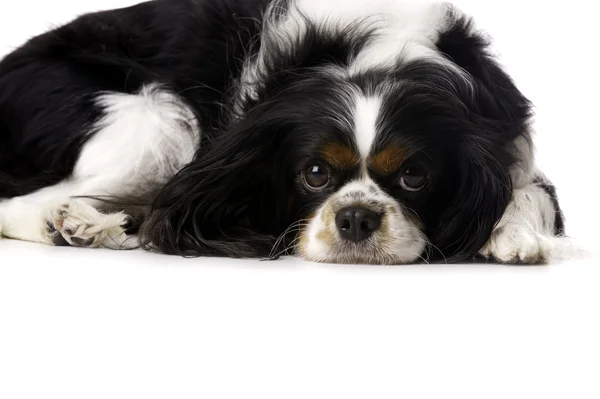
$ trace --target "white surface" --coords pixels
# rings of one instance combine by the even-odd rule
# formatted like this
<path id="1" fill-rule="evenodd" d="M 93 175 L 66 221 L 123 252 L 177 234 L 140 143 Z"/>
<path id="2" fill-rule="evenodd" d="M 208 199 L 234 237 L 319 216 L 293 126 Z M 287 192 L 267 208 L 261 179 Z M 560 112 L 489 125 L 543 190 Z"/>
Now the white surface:
<path id="1" fill-rule="evenodd" d="M 3 240 L 0 244 L 0 398 L 330 398 L 600 398 L 600 269 L 598 256 L 546 267 L 510 267 L 493 265 L 376 267 L 314 265 L 291 259 L 271 263 L 212 259 L 187 260 L 144 253 L 45 247 Z M 597 99 L 599 91 L 596 16 L 589 1 L 572 1 L 549 8 L 536 1 L 475 2 L 459 1 L 495 38 L 504 63 L 523 91 L 536 103 L 540 166 L 557 185 L 572 236 L 599 245 L 597 201 L 598 147 Z M 0 48 L 5 51 L 33 35 L 80 12 L 129 4 L 133 1 L 23 0 L 0 6 Z"/>

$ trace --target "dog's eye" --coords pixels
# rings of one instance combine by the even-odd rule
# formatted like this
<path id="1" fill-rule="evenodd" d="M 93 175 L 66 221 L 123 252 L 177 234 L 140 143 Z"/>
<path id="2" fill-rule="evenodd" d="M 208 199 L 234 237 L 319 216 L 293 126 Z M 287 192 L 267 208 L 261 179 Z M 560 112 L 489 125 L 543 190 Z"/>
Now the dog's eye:
<path id="1" fill-rule="evenodd" d="M 330 181 L 330 174 L 328 168 L 324 166 L 319 164 L 315 164 L 307 167 L 303 171 L 303 178 L 305 183 L 308 188 L 314 191 L 318 191 L 322 190 L 327 187 Z"/>
<path id="2" fill-rule="evenodd" d="M 429 180 L 429 176 L 427 172 L 417 167 L 405 167 L 402 171 L 400 177 L 400 185 L 404 190 L 412 192 L 417 192 L 422 190 L 428 184 Z"/>

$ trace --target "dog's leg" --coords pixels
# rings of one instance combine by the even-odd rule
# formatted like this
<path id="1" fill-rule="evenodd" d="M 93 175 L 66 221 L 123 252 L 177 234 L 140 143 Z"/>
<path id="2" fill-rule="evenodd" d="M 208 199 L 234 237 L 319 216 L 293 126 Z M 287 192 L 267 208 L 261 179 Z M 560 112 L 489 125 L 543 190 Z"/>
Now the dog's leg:
<path id="1" fill-rule="evenodd" d="M 546 262 L 550 260 L 556 241 L 555 237 L 564 234 L 563 220 L 554 189 L 551 184 L 539 176 L 528 184 L 513 190 L 513 197 L 502 218 L 495 229 L 490 239 L 480 253 L 484 257 L 491 258 L 504 263 L 535 263 Z"/>
<path id="2" fill-rule="evenodd" d="M 102 212 L 97 209 L 104 207 L 98 200 L 70 198 L 71 195 L 76 195 L 82 192 L 86 184 L 68 181 L 57 185 L 45 188 L 29 195 L 14 198 L 0 202 L 0 214 L 1 232 L 4 237 L 53 245 L 69 245 L 81 247 L 105 247 L 115 249 L 129 249 L 137 246 L 137 240 L 133 237 L 126 234 L 125 230 L 130 218 L 122 212 L 112 211 Z"/>
<path id="3" fill-rule="evenodd" d="M 54 245 L 68 245 L 88 247 L 129 248 L 137 245 L 137 240 L 125 235 L 125 227 L 130 219 L 123 211 L 125 206 L 135 204 L 131 209 L 142 214 L 145 208 L 139 202 L 149 204 L 158 190 L 183 167 L 192 160 L 199 143 L 199 128 L 193 113 L 177 96 L 156 86 L 144 87 L 138 94 L 109 93 L 98 96 L 98 104 L 104 109 L 104 116 L 95 127 L 93 135 L 83 147 L 71 177 L 57 184 L 24 196 L 0 200 L 0 234 L 5 237 Z M 99 200 L 107 195 L 112 200 L 106 201 Z"/>
<path id="4" fill-rule="evenodd" d="M 518 138 L 514 143 L 515 155 L 519 160 L 510 171 L 513 188 L 512 199 L 487 243 L 479 253 L 483 256 L 504 263 L 541 263 L 550 261 L 558 241 L 555 237 L 564 235 L 564 221 L 554 187 L 535 166 L 533 145 L 530 136 Z"/>

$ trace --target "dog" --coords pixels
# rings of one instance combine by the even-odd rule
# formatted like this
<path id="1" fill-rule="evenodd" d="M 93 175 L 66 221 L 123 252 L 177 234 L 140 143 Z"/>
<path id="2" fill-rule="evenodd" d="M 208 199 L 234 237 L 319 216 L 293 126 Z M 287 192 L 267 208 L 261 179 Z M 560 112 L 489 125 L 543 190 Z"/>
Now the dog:
<path id="1" fill-rule="evenodd" d="M 504 263 L 538 263 L 550 260 L 555 237 L 564 236 L 564 221 L 554 187 L 535 166 L 532 138 L 532 106 L 491 54 L 489 40 L 466 14 L 446 3 L 394 0 L 156 0 L 131 7 L 83 15 L 70 23 L 29 40 L 0 62 L 0 224 L 3 237 L 47 244 L 124 249 L 139 247 L 182 256 L 221 256 L 274 259 L 288 253 L 314 262 L 382 264 L 401 264 L 428 261 L 459 262 L 481 257 Z"/>

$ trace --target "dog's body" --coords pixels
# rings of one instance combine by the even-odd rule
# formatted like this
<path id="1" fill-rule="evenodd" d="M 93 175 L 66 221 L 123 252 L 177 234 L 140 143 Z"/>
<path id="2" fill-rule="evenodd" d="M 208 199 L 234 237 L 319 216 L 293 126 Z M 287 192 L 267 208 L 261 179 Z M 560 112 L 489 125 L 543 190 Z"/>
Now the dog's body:
<path id="1" fill-rule="evenodd" d="M 505 262 L 547 261 L 554 236 L 563 234 L 563 223 L 552 185 L 534 167 L 529 104 L 487 52 L 487 44 L 468 19 L 449 5 L 397 0 L 157 0 L 124 9 L 91 14 L 32 40 L 0 62 L 0 199 L 0 229 L 4 237 L 57 245 L 127 248 L 138 246 L 138 238 L 125 233 L 130 218 L 142 221 L 141 244 L 172 254 L 248 256 L 272 256 L 288 249 L 309 260 L 337 262 L 407 263 L 429 255 L 456 262 L 479 254 Z"/>

